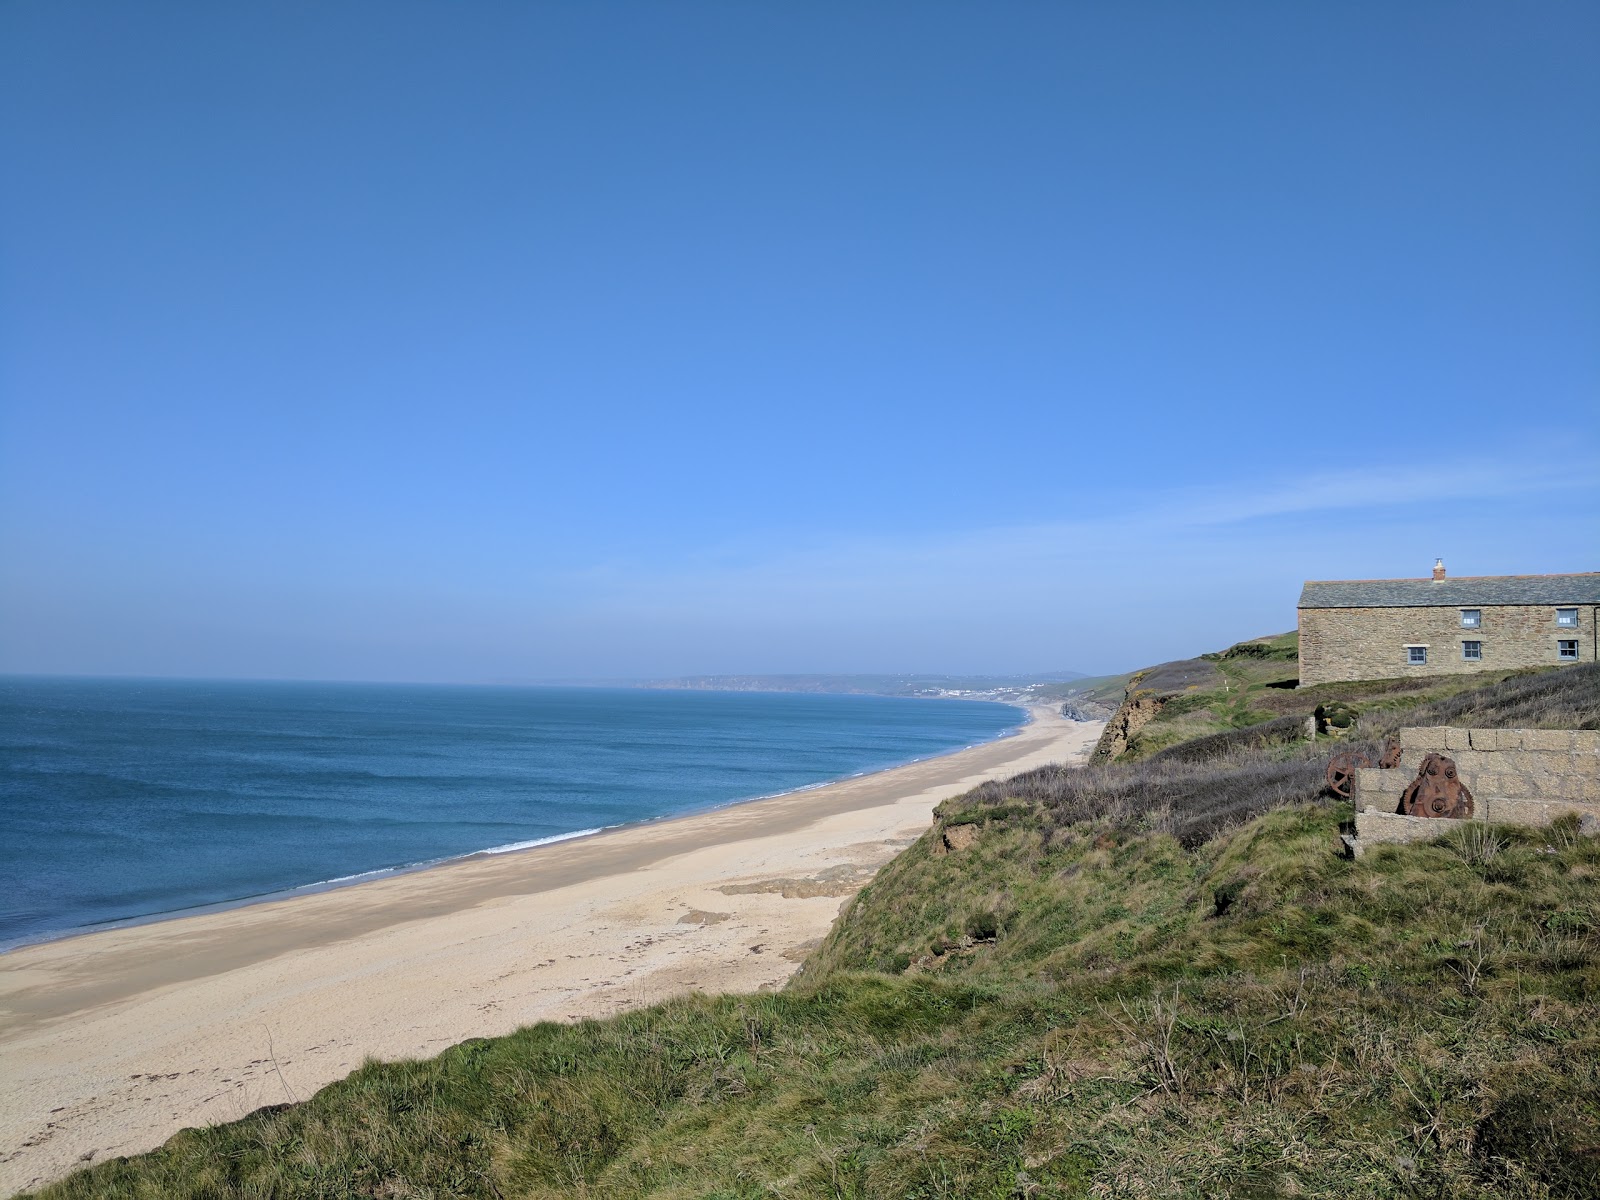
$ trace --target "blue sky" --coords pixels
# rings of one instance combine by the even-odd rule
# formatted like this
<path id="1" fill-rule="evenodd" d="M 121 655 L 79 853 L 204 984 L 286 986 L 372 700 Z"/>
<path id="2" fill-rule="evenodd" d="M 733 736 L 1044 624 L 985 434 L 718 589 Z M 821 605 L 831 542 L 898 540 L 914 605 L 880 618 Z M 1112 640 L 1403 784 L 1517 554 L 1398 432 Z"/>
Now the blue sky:
<path id="1" fill-rule="evenodd" d="M 716 672 L 1120 670 L 1291 627 L 1302 579 L 1424 575 L 1437 554 L 1458 574 L 1596 570 L 1600 538 L 1600 8 L 1592 4 L 1096 4 L 376 3 L 235 5 L 14 0 L 0 8 L 0 375 L 0 671 L 476 681 Z"/>

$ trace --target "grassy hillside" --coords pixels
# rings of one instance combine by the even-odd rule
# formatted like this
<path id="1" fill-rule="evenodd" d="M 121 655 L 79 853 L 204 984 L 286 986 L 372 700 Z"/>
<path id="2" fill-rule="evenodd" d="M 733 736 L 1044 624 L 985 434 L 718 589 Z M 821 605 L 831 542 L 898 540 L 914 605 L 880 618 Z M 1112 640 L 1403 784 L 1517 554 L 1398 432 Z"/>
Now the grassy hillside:
<path id="1" fill-rule="evenodd" d="M 429 1061 L 369 1065 L 306 1102 L 178 1136 L 152 1155 L 100 1164 L 40 1194 L 51 1197 L 1122 1197 L 1590 1197 L 1600 1191 L 1600 841 L 1579 836 L 1574 821 L 1545 831 L 1475 828 L 1433 845 L 1378 848 L 1357 862 L 1335 853 L 1345 810 L 1320 794 L 1320 745 L 1273 743 L 1244 728 L 1126 765 L 1032 772 L 945 803 L 935 826 L 860 893 L 794 982 L 782 994 L 687 998 L 605 1021 L 531 1027 L 506 1038 L 465 1043 Z M 1586 666 L 1509 680 L 1412 710 L 1424 724 L 1468 713 L 1475 724 L 1600 720 L 1600 668 Z"/>
<path id="2" fill-rule="evenodd" d="M 1122 701 L 1131 673 L 1125 673 L 1120 675 L 1084 677 L 1063 685 L 1059 698 L 1065 700 L 1085 700 L 1106 705 L 1113 709 Z"/>
<path id="3" fill-rule="evenodd" d="M 1125 697 L 1142 699 L 1156 710 L 1146 724 L 1139 725 L 1115 758 L 1128 763 L 1195 739 L 1279 720 L 1286 730 L 1322 705 L 1347 704 L 1379 722 L 1421 706 L 1529 673 L 1527 669 L 1478 672 L 1454 676 L 1418 676 L 1372 681 L 1347 681 L 1298 689 L 1298 634 L 1293 632 L 1241 642 L 1224 651 L 1139 672 L 1126 677 Z"/>

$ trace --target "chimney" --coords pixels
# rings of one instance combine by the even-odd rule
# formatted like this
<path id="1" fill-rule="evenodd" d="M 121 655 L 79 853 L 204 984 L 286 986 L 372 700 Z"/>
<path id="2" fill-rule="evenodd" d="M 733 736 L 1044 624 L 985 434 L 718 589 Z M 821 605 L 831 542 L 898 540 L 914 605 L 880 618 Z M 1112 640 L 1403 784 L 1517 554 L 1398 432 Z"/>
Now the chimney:
<path id="1" fill-rule="evenodd" d="M 1446 570 L 1442 558 L 1436 558 L 1432 571 L 1432 577 L 1433 581 L 1443 581 L 1446 577 Z"/>

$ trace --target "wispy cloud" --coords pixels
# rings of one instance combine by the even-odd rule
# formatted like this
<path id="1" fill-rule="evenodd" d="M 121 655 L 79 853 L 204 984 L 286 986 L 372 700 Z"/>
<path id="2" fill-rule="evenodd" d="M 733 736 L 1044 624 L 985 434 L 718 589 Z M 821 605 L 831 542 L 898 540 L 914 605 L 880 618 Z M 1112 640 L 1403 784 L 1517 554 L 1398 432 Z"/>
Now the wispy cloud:
<path id="1" fill-rule="evenodd" d="M 1506 460 L 1445 469 L 1398 461 L 1249 484 L 1235 481 L 1134 492 L 1102 502 L 1094 514 L 1016 522 L 1001 526 L 913 536 L 853 535 L 797 547 L 714 547 L 658 570 L 612 565 L 568 577 L 582 591 L 607 593 L 623 606 L 640 599 L 656 605 L 675 597 L 684 604 L 720 608 L 748 605 L 759 593 L 869 601 L 874 594 L 932 587 L 965 595 L 1006 578 L 1056 582 L 1067 575 L 1117 570 L 1139 579 L 1141 557 L 1161 571 L 1203 555 L 1216 560 L 1219 545 L 1240 557 L 1291 532 L 1309 552 L 1336 539 L 1338 525 L 1384 518 L 1399 522 L 1434 523 L 1452 507 L 1469 501 L 1480 528 L 1511 519 L 1510 502 L 1582 495 L 1591 514 L 1600 488 L 1600 469 L 1585 458 L 1556 463 Z"/>
<path id="2" fill-rule="evenodd" d="M 1002 525 L 907 534 L 865 531 L 792 543 L 718 545 L 656 561 L 614 560 L 577 571 L 537 568 L 469 593 L 450 581 L 398 590 L 368 582 L 307 591 L 262 589 L 253 579 L 217 580 L 202 598 L 159 589 L 100 602 L 98 591 L 41 581 L 31 601 L 19 589 L 11 608 L 9 669 L 211 673 L 243 642 L 256 648 L 243 673 L 416 678 L 579 677 L 779 670 L 1120 670 L 1291 627 L 1301 579 L 1423 573 L 1437 552 L 1462 573 L 1592 569 L 1600 564 L 1578 556 L 1600 542 L 1600 472 L 1589 455 L 1554 463 L 1526 456 L 1445 468 L 1392 460 L 1315 474 L 1177 487 L 1135 481 L 1119 494 L 1098 494 L 1081 514 L 1042 512 Z M 75 647 L 76 659 L 47 656 L 48 636 Z"/>

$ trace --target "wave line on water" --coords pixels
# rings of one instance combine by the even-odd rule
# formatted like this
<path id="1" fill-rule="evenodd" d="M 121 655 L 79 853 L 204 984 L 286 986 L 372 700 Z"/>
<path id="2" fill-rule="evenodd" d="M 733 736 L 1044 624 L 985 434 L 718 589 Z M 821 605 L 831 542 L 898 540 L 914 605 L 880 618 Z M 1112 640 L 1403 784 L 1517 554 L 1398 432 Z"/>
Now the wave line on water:
<path id="1" fill-rule="evenodd" d="M 516 842 L 488 848 L 460 856 L 466 858 L 482 855 L 497 855 L 566 841 L 594 835 L 619 826 L 602 826 L 578 830 L 530 840 Z"/>

